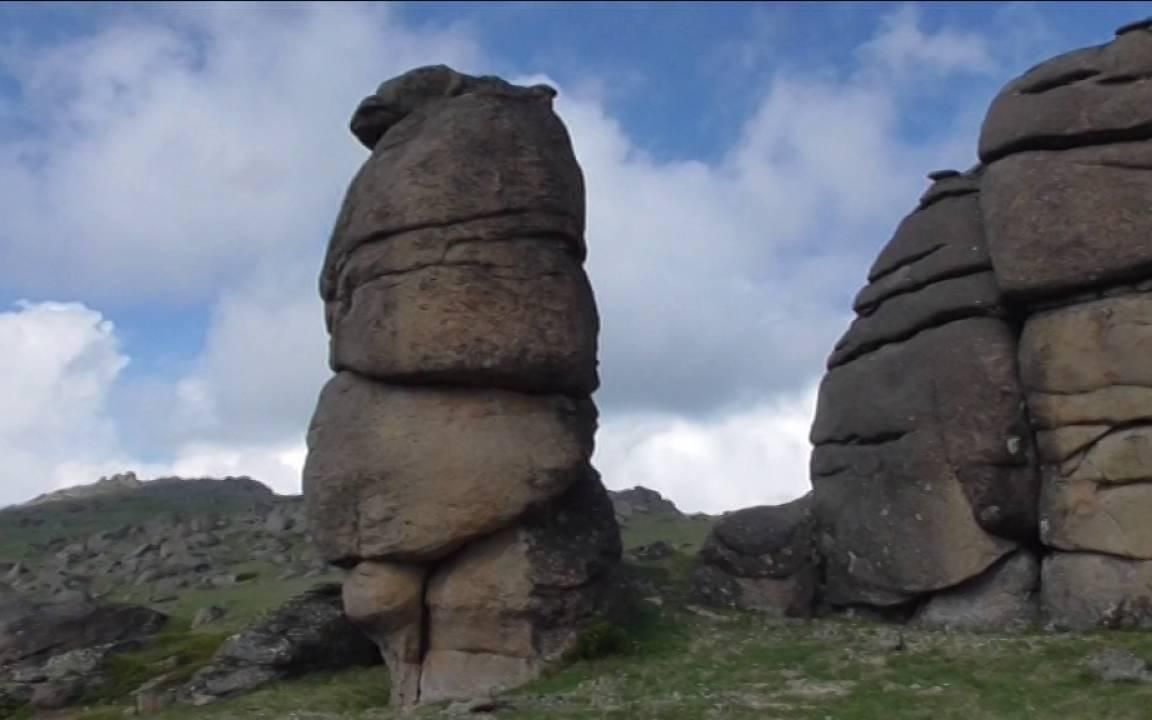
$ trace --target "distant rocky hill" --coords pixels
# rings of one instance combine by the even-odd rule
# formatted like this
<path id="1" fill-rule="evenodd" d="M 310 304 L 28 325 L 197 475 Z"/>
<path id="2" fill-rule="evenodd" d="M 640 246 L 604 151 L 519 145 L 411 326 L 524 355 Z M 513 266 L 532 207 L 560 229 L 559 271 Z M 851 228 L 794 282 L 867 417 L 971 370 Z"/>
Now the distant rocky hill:
<path id="1" fill-rule="evenodd" d="M 66 594 L 82 594 L 141 603 L 194 612 L 197 595 L 243 584 L 275 600 L 332 573 L 315 552 L 305 525 L 302 497 L 279 495 L 250 477 L 184 479 L 173 477 L 144 481 L 127 472 L 90 484 L 43 495 L 29 503 L 0 510 L 0 579 L 23 593 L 46 600 Z M 659 542 L 686 556 L 695 552 L 711 527 L 712 517 L 684 514 L 656 491 L 640 487 L 610 493 L 628 551 Z"/>
<path id="2" fill-rule="evenodd" d="M 237 694 L 310 666 L 316 652 L 340 651 L 321 665 L 336 668 L 364 661 L 339 611 L 339 572 L 325 564 L 314 547 L 305 522 L 303 498 L 279 495 L 250 477 L 141 480 L 129 472 L 87 485 L 51 493 L 26 504 L 0 510 L 0 666 L 15 659 L 25 663 L 66 634 L 84 626 L 85 637 L 59 647 L 66 657 L 58 662 L 53 650 L 33 664 L 0 670 L 0 719 L 28 702 L 42 708 L 73 704 L 99 686 L 104 693 L 132 692 L 101 675 L 112 671 L 108 658 L 131 642 L 162 652 L 167 643 L 186 643 L 195 648 L 161 658 L 176 664 L 159 696 L 170 703 L 178 686 L 203 669 L 189 688 L 199 697 Z M 711 517 L 685 515 L 657 492 L 639 487 L 611 494 L 629 561 L 664 573 L 669 566 L 686 566 L 711 528 Z M 119 625 L 119 618 L 145 618 L 140 633 Z M 281 635 L 289 624 L 294 634 L 290 652 L 281 647 Z M 346 642 L 332 647 L 316 638 L 345 637 Z M 252 657 L 268 660 L 270 666 L 251 666 Z M 156 672 L 142 670 L 138 684 Z M 165 635 L 147 640 L 163 628 Z"/>
<path id="3" fill-rule="evenodd" d="M 114 475 L 110 477 L 103 477 L 95 483 L 67 488 L 49 493 L 43 494 L 24 504 L 24 507 L 32 506 L 69 499 L 80 499 L 118 493 L 122 491 L 139 489 L 143 484 L 133 471 Z"/>

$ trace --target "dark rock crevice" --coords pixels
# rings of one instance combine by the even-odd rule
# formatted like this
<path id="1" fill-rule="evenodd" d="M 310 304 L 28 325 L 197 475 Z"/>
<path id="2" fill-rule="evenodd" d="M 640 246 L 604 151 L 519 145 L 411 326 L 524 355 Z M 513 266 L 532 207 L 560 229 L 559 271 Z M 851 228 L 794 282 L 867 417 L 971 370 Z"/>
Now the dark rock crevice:
<path id="1" fill-rule="evenodd" d="M 1098 70 L 1083 68 L 1076 68 L 1061 74 L 1046 78 L 1044 80 L 1021 87 L 1017 92 L 1024 95 L 1038 95 L 1063 87 L 1094 78 L 1098 77 L 1103 73 Z"/>
<path id="2" fill-rule="evenodd" d="M 1126 127 L 1082 131 L 1072 134 L 1035 135 L 1007 142 L 1002 146 L 983 155 L 982 160 L 989 164 L 1014 154 L 1035 151 L 1062 151 L 1092 146 L 1152 140 L 1152 121 L 1140 121 Z"/>

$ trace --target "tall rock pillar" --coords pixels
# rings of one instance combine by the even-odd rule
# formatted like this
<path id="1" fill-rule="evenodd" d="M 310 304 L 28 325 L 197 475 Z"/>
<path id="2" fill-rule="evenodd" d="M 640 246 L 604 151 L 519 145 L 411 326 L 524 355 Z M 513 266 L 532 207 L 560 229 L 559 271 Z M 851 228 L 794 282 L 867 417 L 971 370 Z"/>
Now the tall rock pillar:
<path id="1" fill-rule="evenodd" d="M 313 535 L 328 562 L 349 569 L 344 608 L 380 645 L 392 677 L 394 704 L 471 697 L 521 684 L 566 651 L 604 605 L 606 579 L 620 556 L 619 533 L 609 499 L 591 462 L 596 426 L 598 312 L 586 272 L 584 184 L 566 129 L 551 107 L 556 91 L 546 86 L 520 87 L 493 77 L 471 77 L 444 66 L 423 67 L 386 81 L 356 109 L 350 129 L 372 153 L 348 188 L 320 275 L 334 376 L 322 391 L 309 429 L 304 488 Z"/>

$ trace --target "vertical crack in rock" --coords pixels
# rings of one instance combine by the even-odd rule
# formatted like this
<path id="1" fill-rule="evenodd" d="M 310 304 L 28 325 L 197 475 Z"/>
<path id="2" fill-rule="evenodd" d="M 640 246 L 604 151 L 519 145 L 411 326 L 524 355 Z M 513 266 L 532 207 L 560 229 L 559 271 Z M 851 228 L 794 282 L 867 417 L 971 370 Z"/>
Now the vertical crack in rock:
<path id="1" fill-rule="evenodd" d="M 619 530 L 599 476 L 590 465 L 599 414 L 590 396 L 598 387 L 598 310 L 584 267 L 584 181 L 566 129 L 551 107 L 555 91 L 545 86 L 519 87 L 497 78 L 465 76 L 445 66 L 429 66 L 389 79 L 359 105 L 350 124 L 354 135 L 373 152 L 347 189 L 319 281 L 334 375 L 323 388 L 310 425 L 303 483 L 314 536 L 328 562 L 352 568 L 344 587 L 345 612 L 380 646 L 393 679 L 392 703 L 402 705 L 485 695 L 524 683 L 560 656 L 605 608 L 604 584 L 620 554 Z"/>

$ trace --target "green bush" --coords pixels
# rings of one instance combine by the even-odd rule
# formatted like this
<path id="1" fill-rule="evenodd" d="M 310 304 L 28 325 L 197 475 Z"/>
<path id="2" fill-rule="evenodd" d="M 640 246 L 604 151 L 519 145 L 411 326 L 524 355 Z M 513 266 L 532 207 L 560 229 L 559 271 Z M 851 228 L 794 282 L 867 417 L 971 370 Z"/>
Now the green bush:
<path id="1" fill-rule="evenodd" d="M 568 661 L 593 660 L 625 653 L 630 649 L 631 642 L 627 632 L 622 628 L 612 623 L 601 621 L 590 626 L 580 633 L 568 655 Z"/>

